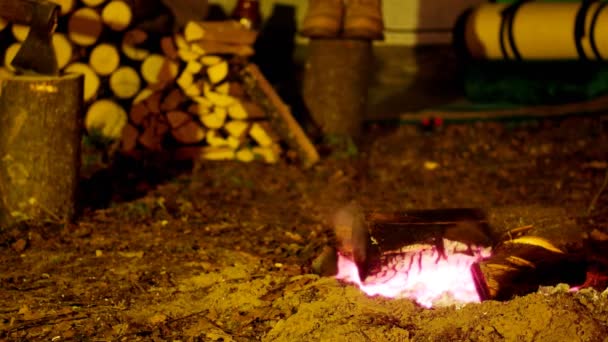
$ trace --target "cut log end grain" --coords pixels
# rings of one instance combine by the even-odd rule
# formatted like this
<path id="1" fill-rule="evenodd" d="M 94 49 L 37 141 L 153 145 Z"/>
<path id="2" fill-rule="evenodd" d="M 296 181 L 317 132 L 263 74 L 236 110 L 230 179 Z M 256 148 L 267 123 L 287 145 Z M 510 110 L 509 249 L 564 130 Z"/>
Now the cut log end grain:
<path id="1" fill-rule="evenodd" d="M 269 127 L 256 122 L 252 124 L 252 125 L 249 131 L 249 135 L 257 142 L 259 146 L 264 147 L 271 146 L 274 142 L 274 140 L 269 132 Z"/>
<path id="2" fill-rule="evenodd" d="M 89 58 L 89 63 L 94 71 L 99 75 L 104 76 L 110 75 L 112 73 L 119 67 L 120 63 L 120 54 L 115 46 L 107 43 L 103 43 L 96 46 L 91 52 Z"/>
<path id="3" fill-rule="evenodd" d="M 69 14 L 74 8 L 76 4 L 76 0 L 51 0 L 51 2 L 58 4 L 60 7 L 60 15 L 63 16 Z"/>
<path id="4" fill-rule="evenodd" d="M 143 62 L 141 66 L 141 74 L 144 80 L 150 85 L 159 87 L 163 87 L 174 80 L 177 76 L 179 71 L 179 64 L 172 60 L 160 54 L 150 54 Z"/>
<path id="5" fill-rule="evenodd" d="M 224 129 L 229 135 L 239 139 L 241 139 L 247 135 L 250 125 L 247 121 L 243 120 L 232 120 L 227 122 L 226 122 L 224 126 Z"/>
<path id="6" fill-rule="evenodd" d="M 198 23 L 191 21 L 185 25 L 184 32 L 184 37 L 187 42 L 190 42 L 202 39 L 204 37 L 205 33 L 205 32 L 201 26 Z"/>
<path id="7" fill-rule="evenodd" d="M 215 85 L 214 90 L 219 93 L 222 94 L 229 95 L 230 86 L 228 82 L 225 82 Z"/>
<path id="8" fill-rule="evenodd" d="M 0 18 L 0 31 L 3 31 L 8 25 L 8 21 L 1 17 Z"/>
<path id="9" fill-rule="evenodd" d="M 100 36 L 103 30 L 103 23 L 101 18 L 97 11 L 91 8 L 83 7 L 72 13 L 68 22 L 68 36 L 71 41 L 77 45 L 84 46 L 90 46 L 96 43 Z"/>
<path id="10" fill-rule="evenodd" d="M 210 129 L 217 129 L 221 128 L 224 124 L 226 120 L 227 114 L 226 110 L 219 108 L 215 108 L 211 113 L 202 115 L 199 117 L 204 126 Z"/>
<path id="11" fill-rule="evenodd" d="M 12 67 L 12 62 L 14 58 L 20 49 L 21 47 L 21 43 L 17 42 L 12 44 L 5 50 L 4 61 L 4 66 L 10 71 L 14 72 L 15 70 L 13 66 Z"/>
<path id="12" fill-rule="evenodd" d="M 140 29 L 132 29 L 134 30 L 127 31 L 124 35 L 121 44 L 121 49 L 125 56 L 130 59 L 136 61 L 143 61 L 151 53 L 146 49 L 139 47 L 139 45 L 144 43 L 148 38 L 148 34 L 144 31 Z"/>
<path id="13" fill-rule="evenodd" d="M 114 139 L 118 139 L 122 137 L 122 131 L 124 126 L 127 122 L 127 114 L 123 107 L 111 100 L 107 99 L 103 99 L 95 102 L 90 106 L 86 114 L 85 121 L 85 126 L 90 135 L 95 131 L 107 138 Z"/>
<path id="14" fill-rule="evenodd" d="M 134 105 L 144 101 L 153 94 L 154 94 L 155 91 L 153 89 L 149 88 L 144 88 L 137 94 L 133 100 L 132 104 Z"/>
<path id="15" fill-rule="evenodd" d="M 102 11 L 101 17 L 103 22 L 113 31 L 123 31 L 129 27 L 133 18 L 133 14 L 131 8 L 126 2 L 122 1 L 113 0 L 106 4 Z"/>
<path id="16" fill-rule="evenodd" d="M 105 0 L 81 0 L 81 1 L 85 6 L 92 7 L 96 7 L 101 5 L 107 1 Z"/>
<path id="17" fill-rule="evenodd" d="M 252 150 L 249 148 L 242 148 L 238 150 L 237 149 L 235 156 L 235 157 L 238 161 L 245 162 L 250 162 L 254 161 L 256 157 Z"/>
<path id="18" fill-rule="evenodd" d="M 209 79 L 209 81 L 213 84 L 217 84 L 221 82 L 227 77 L 229 70 L 229 66 L 227 61 L 223 61 L 219 63 L 214 65 L 207 68 L 207 75 Z"/>
<path id="19" fill-rule="evenodd" d="M 236 101 L 236 102 L 229 106 L 227 109 L 230 118 L 237 120 L 242 120 L 248 118 L 248 114 L 241 102 L 242 101 Z"/>
<path id="20" fill-rule="evenodd" d="M 266 147 L 257 146 L 250 148 L 256 157 L 268 163 L 274 163 L 278 162 L 280 155 L 280 147 L 277 145 L 266 146 Z"/>
<path id="21" fill-rule="evenodd" d="M 19 42 L 23 42 L 26 38 L 29 33 L 30 29 L 30 26 L 26 25 L 17 24 L 13 24 L 11 27 L 11 31 L 13 35 L 14 38 Z"/>
<path id="22" fill-rule="evenodd" d="M 192 74 L 197 74 L 201 72 L 203 68 L 203 64 L 195 60 L 188 62 L 184 70 Z"/>
<path id="23" fill-rule="evenodd" d="M 193 61 L 198 59 L 203 54 L 201 53 L 193 50 L 187 49 L 178 49 L 177 53 L 179 58 L 180 59 L 185 62 Z"/>
<path id="24" fill-rule="evenodd" d="M 122 66 L 115 70 L 111 75 L 109 80 L 110 88 L 116 97 L 122 99 L 126 99 L 133 98 L 140 91 L 141 85 L 141 81 L 140 77 L 138 73 L 134 68 L 127 66 Z"/>
<path id="25" fill-rule="evenodd" d="M 84 85 L 83 96 L 85 103 L 95 98 L 99 90 L 101 83 L 99 77 L 88 64 L 77 62 L 69 65 L 64 69 L 64 73 L 79 73 L 84 75 Z"/>
<path id="26" fill-rule="evenodd" d="M 233 97 L 229 95 L 223 94 L 217 92 L 211 91 L 205 91 L 205 97 L 214 105 L 220 107 L 226 108 L 234 104 L 234 103 L 238 101 Z"/>
<path id="27" fill-rule="evenodd" d="M 68 39 L 66 35 L 61 33 L 54 33 L 52 37 L 52 42 L 54 49 L 55 54 L 58 68 L 61 69 L 65 68 L 72 59 L 73 52 L 73 48 L 71 43 Z"/>
<path id="28" fill-rule="evenodd" d="M 206 146 L 201 149 L 200 154 L 201 159 L 208 160 L 235 160 L 235 150 L 228 147 L 222 147 Z"/>
<path id="29" fill-rule="evenodd" d="M 242 142 L 240 140 L 234 137 L 230 136 L 224 137 L 216 130 L 210 130 L 205 137 L 206 141 L 209 146 L 220 147 L 229 147 L 232 149 L 236 150 Z"/>
<path id="30" fill-rule="evenodd" d="M 208 66 L 212 66 L 220 63 L 225 60 L 224 59 L 218 56 L 212 55 L 208 55 L 201 57 L 200 61 L 203 65 Z"/>

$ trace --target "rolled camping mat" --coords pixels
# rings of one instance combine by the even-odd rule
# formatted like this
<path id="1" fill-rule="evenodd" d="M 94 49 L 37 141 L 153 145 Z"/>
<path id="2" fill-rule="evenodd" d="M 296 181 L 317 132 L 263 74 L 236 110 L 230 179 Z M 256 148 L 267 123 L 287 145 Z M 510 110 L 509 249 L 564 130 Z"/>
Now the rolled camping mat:
<path id="1" fill-rule="evenodd" d="M 457 21 L 454 32 L 455 44 L 461 52 L 474 59 L 505 60 L 608 60 L 608 1 L 556 2 L 518 1 L 513 3 L 485 3 L 469 9 L 462 14 Z"/>

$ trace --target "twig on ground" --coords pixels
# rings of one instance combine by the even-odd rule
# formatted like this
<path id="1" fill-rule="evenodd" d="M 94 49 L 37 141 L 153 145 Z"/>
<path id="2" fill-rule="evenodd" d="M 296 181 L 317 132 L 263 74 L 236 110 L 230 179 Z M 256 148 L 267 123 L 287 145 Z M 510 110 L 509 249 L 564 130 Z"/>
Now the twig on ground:
<path id="1" fill-rule="evenodd" d="M 608 185 L 608 169 L 607 167 L 603 183 L 602 184 L 593 198 L 588 208 L 587 212 L 587 216 L 589 216 L 594 209 L 595 209 L 597 202 Z"/>

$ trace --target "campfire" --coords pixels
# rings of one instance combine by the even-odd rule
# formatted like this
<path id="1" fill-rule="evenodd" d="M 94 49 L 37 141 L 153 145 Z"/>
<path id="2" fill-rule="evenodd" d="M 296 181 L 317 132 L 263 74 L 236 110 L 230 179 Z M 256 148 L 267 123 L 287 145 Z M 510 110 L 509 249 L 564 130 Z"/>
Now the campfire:
<path id="1" fill-rule="evenodd" d="M 413 210 L 394 213 L 364 212 L 356 206 L 349 206 L 338 212 L 333 221 L 338 243 L 336 279 L 357 285 L 366 295 L 393 298 L 408 298 L 427 308 L 479 302 L 488 299 L 502 300 L 532 292 L 542 285 L 556 285 L 563 282 L 571 285 L 584 284 L 587 261 L 579 254 L 565 252 L 544 238 L 528 234 L 534 227 L 528 226 L 513 229 L 498 238 L 494 237 L 484 212 L 478 209 Z"/>
<path id="2" fill-rule="evenodd" d="M 479 302 L 481 299 L 476 288 L 475 281 L 470 270 L 473 264 L 491 255 L 491 247 L 471 247 L 459 242 L 443 239 L 444 250 L 442 251 L 434 245 L 426 244 L 420 244 L 409 246 L 404 250 L 400 250 L 387 264 L 382 266 L 380 272 L 367 277 L 363 283 L 360 278 L 358 268 L 354 262 L 342 254 L 338 255 L 338 279 L 357 284 L 369 296 L 378 295 L 394 298 L 410 298 L 426 308 L 460 303 Z"/>

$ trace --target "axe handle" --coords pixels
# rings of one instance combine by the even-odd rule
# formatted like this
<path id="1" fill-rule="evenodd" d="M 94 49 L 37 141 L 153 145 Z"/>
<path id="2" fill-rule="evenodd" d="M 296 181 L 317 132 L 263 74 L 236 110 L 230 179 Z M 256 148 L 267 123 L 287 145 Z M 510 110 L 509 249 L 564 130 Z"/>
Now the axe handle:
<path id="1" fill-rule="evenodd" d="M 46 20 L 51 20 L 53 16 L 60 7 L 56 4 L 42 0 L 0 0 L 0 16 L 14 23 L 31 26 L 30 25 L 42 24 L 35 22 L 42 13 Z"/>

